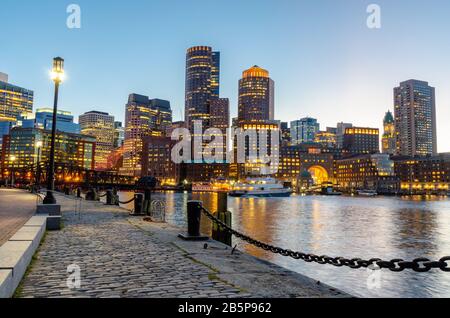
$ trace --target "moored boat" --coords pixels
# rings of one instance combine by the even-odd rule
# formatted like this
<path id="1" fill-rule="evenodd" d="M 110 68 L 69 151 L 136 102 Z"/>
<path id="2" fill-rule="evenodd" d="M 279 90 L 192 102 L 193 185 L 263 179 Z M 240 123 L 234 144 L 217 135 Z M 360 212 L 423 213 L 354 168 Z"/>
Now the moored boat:
<path id="1" fill-rule="evenodd" d="M 291 188 L 287 188 L 272 178 L 262 178 L 258 179 L 249 179 L 244 183 L 237 183 L 229 193 L 230 196 L 235 197 L 289 197 L 293 192 Z"/>
<path id="2" fill-rule="evenodd" d="M 358 196 L 362 196 L 371 197 L 378 196 L 378 194 L 376 190 L 358 190 L 357 192 Z"/>

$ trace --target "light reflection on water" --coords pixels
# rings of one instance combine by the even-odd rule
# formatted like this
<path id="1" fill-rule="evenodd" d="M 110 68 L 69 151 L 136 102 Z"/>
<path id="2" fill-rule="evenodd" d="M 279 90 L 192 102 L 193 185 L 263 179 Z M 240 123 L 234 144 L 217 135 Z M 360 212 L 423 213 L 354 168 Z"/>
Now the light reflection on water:
<path id="1" fill-rule="evenodd" d="M 394 198 L 388 197 L 368 198 L 346 197 L 304 196 L 294 196 L 290 198 L 249 199 L 229 198 L 228 204 L 233 216 L 233 227 L 237 230 L 253 237 L 258 240 L 296 251 L 323 255 L 370 259 L 376 257 L 386 259 L 400 258 L 410 260 L 419 257 L 427 257 L 433 260 L 450 254 L 450 202 L 448 198 L 430 197 Z M 397 273 L 381 271 L 381 289 L 368 290 L 367 283 L 371 273 L 365 269 L 355 270 L 302 262 L 263 251 L 240 241 L 234 240 L 241 250 L 331 285 L 359 297 L 450 297 L 450 274 L 436 270 L 429 273 L 415 273 L 408 271 Z M 156 193 L 153 197 L 165 201 L 167 206 L 167 222 L 186 227 L 186 205 L 188 200 L 202 200 L 207 208 L 214 212 L 218 195 L 206 194 Z M 208 235 L 211 231 L 210 222 L 203 217 L 202 231 Z M 121 193 L 121 200 L 131 197 L 131 193 Z"/>

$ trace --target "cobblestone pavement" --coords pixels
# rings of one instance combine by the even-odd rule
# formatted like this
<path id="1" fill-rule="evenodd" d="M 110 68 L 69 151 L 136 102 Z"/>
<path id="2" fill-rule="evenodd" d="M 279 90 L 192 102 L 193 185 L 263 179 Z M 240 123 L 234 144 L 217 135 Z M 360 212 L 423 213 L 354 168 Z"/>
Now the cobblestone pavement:
<path id="1" fill-rule="evenodd" d="M 29 219 L 35 211 L 36 207 L 36 197 L 33 195 L 21 190 L 1 188 L 0 191 L 0 246 L 4 243 L 20 229 Z"/>
<path id="2" fill-rule="evenodd" d="M 122 297 L 133 298 L 137 297 L 150 298 L 186 297 L 190 298 L 205 297 L 249 297 L 250 295 L 224 281 L 217 279 L 212 269 L 186 256 L 184 252 L 173 245 L 162 243 L 150 233 L 143 231 L 129 223 L 127 213 L 117 207 L 107 207 L 100 203 L 88 203 L 84 202 L 81 215 L 75 212 L 75 202 L 58 196 L 58 202 L 62 204 L 64 216 L 64 227 L 62 231 L 48 233 L 27 276 L 23 281 L 18 296 L 39 298 L 56 297 Z M 67 287 L 67 267 L 73 264 L 81 268 L 81 289 L 72 290 Z"/>

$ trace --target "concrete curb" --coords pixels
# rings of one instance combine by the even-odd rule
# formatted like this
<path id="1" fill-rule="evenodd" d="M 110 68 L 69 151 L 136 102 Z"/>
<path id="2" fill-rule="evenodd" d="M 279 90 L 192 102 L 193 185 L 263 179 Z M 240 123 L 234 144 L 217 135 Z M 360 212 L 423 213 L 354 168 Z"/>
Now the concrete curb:
<path id="1" fill-rule="evenodd" d="M 38 248 L 47 228 L 47 216 L 41 215 L 43 216 L 33 216 L 12 238 L 0 247 L 0 298 L 11 298 L 19 285 L 32 259 L 34 254 Z"/>

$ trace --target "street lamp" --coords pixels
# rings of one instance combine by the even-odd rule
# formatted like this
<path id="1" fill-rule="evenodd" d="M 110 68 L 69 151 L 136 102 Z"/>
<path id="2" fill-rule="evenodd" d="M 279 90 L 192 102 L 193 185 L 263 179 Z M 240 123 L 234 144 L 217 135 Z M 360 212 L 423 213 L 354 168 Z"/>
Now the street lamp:
<path id="1" fill-rule="evenodd" d="M 15 175 L 14 164 L 17 158 L 15 157 L 17 156 L 11 155 L 10 158 L 12 172 L 11 175 L 11 187 L 14 187 L 15 181 Z"/>
<path id="2" fill-rule="evenodd" d="M 56 126 L 57 124 L 57 110 L 58 100 L 59 86 L 62 82 L 64 78 L 64 61 L 61 57 L 57 57 L 53 59 L 53 66 L 51 74 L 51 77 L 55 84 L 54 105 L 52 126 L 51 145 L 50 151 L 47 184 L 47 193 L 44 199 L 43 204 L 55 204 L 56 200 L 53 195 L 54 187 L 55 153 Z"/>

